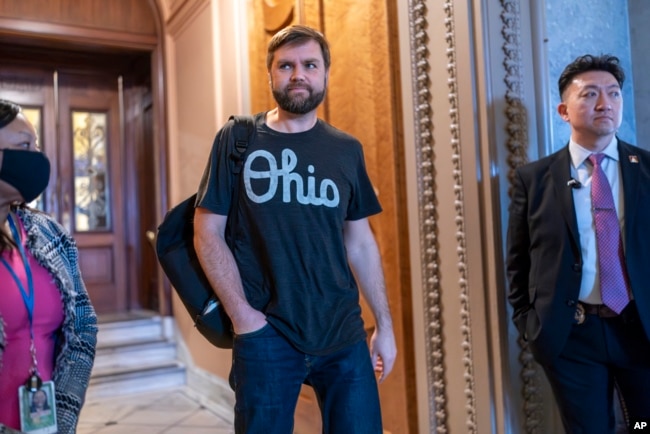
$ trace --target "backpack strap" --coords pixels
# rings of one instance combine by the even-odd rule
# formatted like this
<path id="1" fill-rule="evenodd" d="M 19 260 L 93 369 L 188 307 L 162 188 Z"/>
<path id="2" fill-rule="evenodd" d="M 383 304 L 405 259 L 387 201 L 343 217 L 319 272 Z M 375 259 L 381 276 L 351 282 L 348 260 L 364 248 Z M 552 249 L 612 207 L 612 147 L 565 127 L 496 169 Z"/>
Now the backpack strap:
<path id="1" fill-rule="evenodd" d="M 234 121 L 232 133 L 234 138 L 234 145 L 230 157 L 235 164 L 233 168 L 233 187 L 231 204 L 228 216 L 228 226 L 227 230 L 230 242 L 234 242 L 235 231 L 237 216 L 237 204 L 239 203 L 240 187 L 241 181 L 238 176 L 241 172 L 249 144 L 253 141 L 255 134 L 255 119 L 251 116 L 236 116 L 232 115 L 229 119 Z"/>
<path id="2" fill-rule="evenodd" d="M 251 116 L 237 116 L 233 115 L 228 119 L 234 121 L 233 130 L 234 144 L 230 158 L 235 162 L 235 166 L 233 169 L 233 174 L 238 175 L 241 171 L 247 149 L 255 131 L 255 127 L 254 118 Z"/>

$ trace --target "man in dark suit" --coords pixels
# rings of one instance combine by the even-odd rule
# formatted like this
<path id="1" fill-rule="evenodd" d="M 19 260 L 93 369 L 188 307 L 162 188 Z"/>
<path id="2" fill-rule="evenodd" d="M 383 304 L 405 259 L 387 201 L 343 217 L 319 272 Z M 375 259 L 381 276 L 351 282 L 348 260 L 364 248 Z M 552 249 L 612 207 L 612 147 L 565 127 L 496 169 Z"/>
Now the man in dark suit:
<path id="1" fill-rule="evenodd" d="M 578 58 L 566 67 L 559 79 L 560 102 L 557 113 L 572 127 L 568 146 L 551 155 L 517 169 L 513 183 L 507 242 L 507 272 L 509 283 L 509 300 L 513 308 L 513 320 L 549 379 L 567 432 L 593 434 L 614 432 L 614 389 L 618 392 L 628 423 L 650 417 L 650 153 L 618 139 L 616 133 L 622 121 L 623 104 L 621 90 L 625 75 L 616 57 L 584 55 Z M 605 232 L 603 221 L 613 222 Z M 609 205 L 602 203 L 609 196 Z"/>

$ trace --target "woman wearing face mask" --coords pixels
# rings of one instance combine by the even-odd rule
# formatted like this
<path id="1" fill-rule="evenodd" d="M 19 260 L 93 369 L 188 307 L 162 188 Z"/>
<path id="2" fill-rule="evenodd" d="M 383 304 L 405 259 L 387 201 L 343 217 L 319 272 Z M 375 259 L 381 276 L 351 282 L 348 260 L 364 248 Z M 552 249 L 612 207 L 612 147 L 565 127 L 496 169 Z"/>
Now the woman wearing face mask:
<path id="1" fill-rule="evenodd" d="M 87 388 L 95 354 L 97 326 L 95 313 L 80 275 L 77 249 L 74 241 L 59 224 L 46 214 L 27 208 L 25 204 L 37 198 L 47 186 L 51 167 L 46 156 L 36 148 L 36 133 L 34 128 L 22 113 L 19 105 L 0 99 L 0 433 L 21 429 L 20 402 L 43 388 L 53 387 L 57 427 L 55 432 L 61 434 L 74 433 Z M 29 405 L 24 413 L 29 414 Z"/>

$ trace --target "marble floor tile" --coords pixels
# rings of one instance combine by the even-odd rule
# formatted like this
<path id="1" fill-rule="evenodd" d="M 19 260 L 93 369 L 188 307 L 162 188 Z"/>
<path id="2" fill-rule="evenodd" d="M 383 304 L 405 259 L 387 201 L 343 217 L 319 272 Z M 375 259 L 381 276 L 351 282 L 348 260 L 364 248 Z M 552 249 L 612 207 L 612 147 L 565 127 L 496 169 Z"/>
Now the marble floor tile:
<path id="1" fill-rule="evenodd" d="M 202 408 L 194 412 L 189 416 L 180 422 L 178 426 L 193 427 L 217 427 L 226 429 L 227 428 L 232 428 L 232 423 L 224 420 L 223 418 L 215 414 L 206 408 Z"/>
<path id="2" fill-rule="evenodd" d="M 192 398 L 183 387 L 160 391 L 129 394 L 104 398 L 97 398 L 87 401 L 82 410 L 76 434 L 208 434 L 230 434 L 234 432 L 232 422 L 224 419 Z"/>
<path id="3" fill-rule="evenodd" d="M 189 432 L 187 427 L 172 427 L 165 431 L 164 430 L 164 434 L 185 434 L 189 433 L 196 434 L 232 434 L 234 433 L 233 429 L 206 428 L 196 427 L 192 428 Z"/>

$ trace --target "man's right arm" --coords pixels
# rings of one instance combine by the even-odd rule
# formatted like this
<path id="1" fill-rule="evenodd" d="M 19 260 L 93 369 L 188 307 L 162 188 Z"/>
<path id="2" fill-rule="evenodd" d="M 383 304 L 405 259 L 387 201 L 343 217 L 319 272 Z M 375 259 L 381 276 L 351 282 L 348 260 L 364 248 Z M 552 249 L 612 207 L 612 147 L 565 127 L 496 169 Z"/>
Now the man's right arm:
<path id="1" fill-rule="evenodd" d="M 225 240 L 225 232 L 227 216 L 215 214 L 204 208 L 198 206 L 195 211 L 194 224 L 194 244 L 197 255 L 203 269 L 212 287 L 232 322 L 235 334 L 243 334 L 255 331 L 266 325 L 266 319 L 263 313 L 255 309 L 248 303 L 243 289 L 241 277 L 234 258 Z"/>

